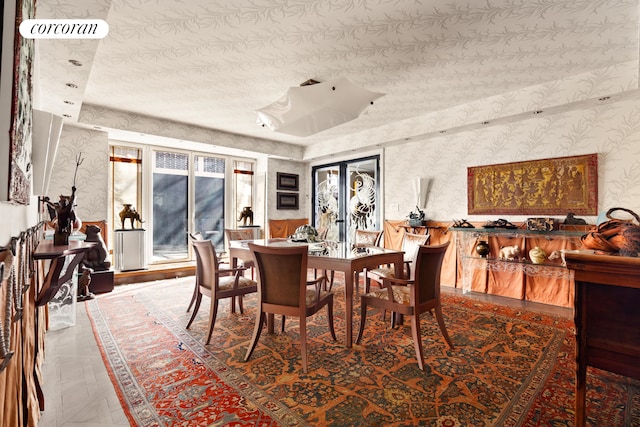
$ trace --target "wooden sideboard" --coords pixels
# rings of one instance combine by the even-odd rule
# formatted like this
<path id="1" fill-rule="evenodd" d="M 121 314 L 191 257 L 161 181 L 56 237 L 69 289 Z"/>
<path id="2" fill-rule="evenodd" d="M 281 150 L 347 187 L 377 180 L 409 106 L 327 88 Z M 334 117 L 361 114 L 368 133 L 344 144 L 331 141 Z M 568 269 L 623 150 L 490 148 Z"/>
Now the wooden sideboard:
<path id="1" fill-rule="evenodd" d="M 640 258 L 574 253 L 566 253 L 565 257 L 568 268 L 574 271 L 575 285 L 576 365 L 576 402 L 575 425 L 579 427 L 586 424 L 586 381 L 587 365 L 640 380 L 640 312 L 638 308 L 640 301 Z"/>

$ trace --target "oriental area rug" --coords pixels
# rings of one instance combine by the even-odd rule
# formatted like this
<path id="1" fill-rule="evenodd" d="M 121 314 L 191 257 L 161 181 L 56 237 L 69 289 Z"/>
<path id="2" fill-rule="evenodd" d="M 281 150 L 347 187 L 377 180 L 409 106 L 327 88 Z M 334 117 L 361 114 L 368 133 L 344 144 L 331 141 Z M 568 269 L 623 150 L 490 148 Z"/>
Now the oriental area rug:
<path id="1" fill-rule="evenodd" d="M 297 318 L 287 318 L 285 332 L 271 335 L 263 333 L 249 362 L 242 362 L 254 328 L 257 294 L 244 298 L 244 314 L 231 313 L 228 299 L 221 305 L 210 345 L 203 345 L 208 322 L 209 299 L 205 297 L 197 318 L 189 330 L 184 329 L 191 313 L 185 312 L 193 292 L 193 277 L 144 284 L 102 295 L 86 305 L 106 366 L 132 426 L 488 426 L 574 426 L 575 344 L 573 320 L 482 302 L 464 295 L 442 294 L 445 322 L 455 347 L 448 349 L 433 317 L 426 313 L 421 319 L 426 371 L 418 370 L 409 325 L 390 329 L 389 315 L 385 322 L 379 312 L 370 311 L 362 343 L 350 349 L 344 345 L 344 298 L 340 284 L 336 286 L 334 317 L 338 342 L 331 340 L 324 309 L 308 320 L 309 374 L 302 371 Z M 590 426 L 640 426 L 640 382 L 590 368 L 587 379 L 587 417 Z M 354 300 L 355 331 L 359 321 L 359 297 Z"/>

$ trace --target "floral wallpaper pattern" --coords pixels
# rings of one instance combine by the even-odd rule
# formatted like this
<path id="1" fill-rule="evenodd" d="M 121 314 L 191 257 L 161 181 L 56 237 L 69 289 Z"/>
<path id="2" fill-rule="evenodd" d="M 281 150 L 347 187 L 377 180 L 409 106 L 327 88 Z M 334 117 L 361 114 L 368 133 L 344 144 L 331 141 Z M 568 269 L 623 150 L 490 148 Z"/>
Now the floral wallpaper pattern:
<path id="1" fill-rule="evenodd" d="M 80 220 L 93 221 L 108 219 L 109 205 L 108 188 L 109 152 L 108 133 L 65 125 L 63 128 L 57 153 L 53 168 L 48 195 L 52 201 L 57 201 L 60 194 L 70 195 L 76 166 L 76 157 L 81 154 L 83 163 L 78 167 L 76 180 L 77 196 L 77 213 Z"/>
<path id="2" fill-rule="evenodd" d="M 466 174 L 467 167 L 583 154 L 598 153 L 599 184 L 599 211 L 605 211 L 612 207 L 624 207 L 640 213 L 640 105 L 637 98 L 598 106 L 529 119 L 435 138 L 413 141 L 386 149 L 384 170 L 385 182 L 385 205 L 387 218 L 401 219 L 409 213 L 414 203 L 410 180 L 407 179 L 407 165 L 411 165 L 411 176 L 432 180 L 432 187 L 427 197 L 426 212 L 428 218 L 441 221 L 450 221 L 454 219 L 485 220 L 497 218 L 490 216 L 471 216 L 467 214 Z M 596 217 L 583 217 L 591 223 L 596 222 Z M 390 209 L 393 204 L 400 205 L 397 212 Z M 514 220 L 525 220 L 526 216 L 510 218 Z"/>

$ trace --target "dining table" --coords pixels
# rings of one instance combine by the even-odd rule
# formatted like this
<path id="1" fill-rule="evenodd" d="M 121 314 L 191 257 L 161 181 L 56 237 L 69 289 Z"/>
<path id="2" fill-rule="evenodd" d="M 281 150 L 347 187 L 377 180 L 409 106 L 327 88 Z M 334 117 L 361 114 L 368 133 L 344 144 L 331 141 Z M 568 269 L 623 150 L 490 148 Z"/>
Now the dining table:
<path id="1" fill-rule="evenodd" d="M 299 242 L 284 238 L 270 238 L 272 239 L 238 240 L 229 242 L 229 258 L 235 268 L 238 264 L 238 260 L 251 260 L 252 256 L 248 244 L 253 243 L 258 245 L 277 246 L 305 245 L 309 247 L 308 268 L 310 269 L 339 271 L 344 273 L 345 320 L 346 328 L 345 345 L 352 348 L 353 334 L 353 315 L 354 289 L 357 285 L 354 280 L 354 276 L 365 269 L 372 269 L 381 265 L 394 264 L 396 277 L 402 277 L 404 252 L 376 246 L 355 247 L 345 242 L 330 241 L 316 242 Z"/>

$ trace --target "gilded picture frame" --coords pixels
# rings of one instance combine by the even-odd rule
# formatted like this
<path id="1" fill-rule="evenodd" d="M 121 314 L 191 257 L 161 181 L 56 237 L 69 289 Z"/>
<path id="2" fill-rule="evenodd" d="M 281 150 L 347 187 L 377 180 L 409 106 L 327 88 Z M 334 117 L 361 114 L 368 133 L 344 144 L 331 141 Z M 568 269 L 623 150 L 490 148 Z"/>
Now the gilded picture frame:
<path id="1" fill-rule="evenodd" d="M 598 215 L 598 183 L 597 154 L 584 155 L 472 167 L 468 168 L 467 180 L 468 214 L 546 215 L 565 215 L 569 212 L 582 215 Z"/>

